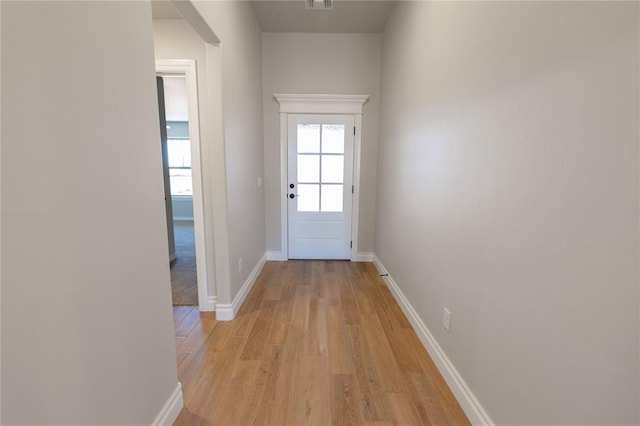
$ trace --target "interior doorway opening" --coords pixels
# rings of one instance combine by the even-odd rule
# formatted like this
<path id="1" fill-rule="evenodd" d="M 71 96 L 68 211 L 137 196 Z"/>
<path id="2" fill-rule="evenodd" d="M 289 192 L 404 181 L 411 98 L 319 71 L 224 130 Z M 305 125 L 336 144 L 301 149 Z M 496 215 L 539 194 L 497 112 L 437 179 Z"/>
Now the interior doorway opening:
<path id="1" fill-rule="evenodd" d="M 167 223 L 169 246 L 172 298 L 173 306 L 198 305 L 197 276 L 193 206 L 193 190 L 191 145 L 189 133 L 188 95 L 185 74 L 175 74 L 159 73 L 157 77 L 163 80 L 161 86 L 164 92 L 165 127 L 166 137 L 163 141 L 163 151 L 165 174 L 168 178 L 168 187 L 165 183 L 165 197 L 168 225 Z"/>
<path id="2" fill-rule="evenodd" d="M 165 178 L 165 197 L 167 216 L 167 228 L 170 251 L 169 258 L 171 269 L 172 301 L 174 305 L 198 305 L 200 311 L 208 311 L 208 301 L 205 236 L 200 145 L 200 132 L 197 98 L 196 64 L 194 60 L 157 60 L 156 65 L 156 76 L 162 80 L 164 104 L 165 122 L 161 124 L 163 136 L 163 166 Z"/>

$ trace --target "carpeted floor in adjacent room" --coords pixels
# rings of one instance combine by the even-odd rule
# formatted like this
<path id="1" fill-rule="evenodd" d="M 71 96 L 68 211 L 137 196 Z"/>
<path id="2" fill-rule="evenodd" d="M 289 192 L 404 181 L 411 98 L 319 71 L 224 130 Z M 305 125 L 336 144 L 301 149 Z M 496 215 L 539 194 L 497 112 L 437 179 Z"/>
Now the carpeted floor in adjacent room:
<path id="1" fill-rule="evenodd" d="M 177 259 L 171 263 L 171 272 L 172 294 L 173 305 L 198 305 L 195 250 L 193 221 L 174 221 L 174 228 L 175 244 Z"/>

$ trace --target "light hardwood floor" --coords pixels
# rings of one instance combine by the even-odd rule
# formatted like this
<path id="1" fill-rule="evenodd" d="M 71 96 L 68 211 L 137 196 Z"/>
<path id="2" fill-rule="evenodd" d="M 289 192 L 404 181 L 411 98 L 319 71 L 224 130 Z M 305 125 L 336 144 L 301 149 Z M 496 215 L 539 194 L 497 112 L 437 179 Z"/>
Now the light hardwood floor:
<path id="1" fill-rule="evenodd" d="M 344 424 L 395 425 L 470 424 L 373 264 L 336 261 L 289 261 L 267 263 L 235 320 L 228 322 L 217 322 L 212 313 L 200 314 L 196 307 L 174 307 L 179 377 L 183 387 L 185 407 L 177 420 L 176 425 L 340 425 Z"/>

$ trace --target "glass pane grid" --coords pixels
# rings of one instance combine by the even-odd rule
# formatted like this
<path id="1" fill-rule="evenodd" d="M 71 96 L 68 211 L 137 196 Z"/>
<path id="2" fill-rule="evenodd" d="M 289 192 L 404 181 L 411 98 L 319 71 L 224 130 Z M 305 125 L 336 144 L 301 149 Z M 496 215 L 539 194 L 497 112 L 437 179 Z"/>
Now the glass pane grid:
<path id="1" fill-rule="evenodd" d="M 341 184 L 298 184 L 297 209 L 300 212 L 343 212 L 343 204 L 344 186 Z"/>
<path id="2" fill-rule="evenodd" d="M 344 142 L 345 126 L 340 124 L 298 124 L 297 145 L 297 169 L 298 185 L 297 210 L 301 212 L 343 212 L 344 176 Z"/>

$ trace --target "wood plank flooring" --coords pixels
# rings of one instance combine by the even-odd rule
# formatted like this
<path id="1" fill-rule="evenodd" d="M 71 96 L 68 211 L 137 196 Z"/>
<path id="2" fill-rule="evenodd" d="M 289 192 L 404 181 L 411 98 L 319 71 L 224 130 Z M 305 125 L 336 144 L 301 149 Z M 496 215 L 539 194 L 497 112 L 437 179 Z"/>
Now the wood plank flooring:
<path id="1" fill-rule="evenodd" d="M 183 306 L 174 308 L 179 378 L 183 386 L 185 407 L 176 421 L 177 425 L 422 425 L 470 424 L 373 264 L 336 261 L 289 261 L 267 263 L 235 320 L 228 322 L 217 322 L 212 313 L 199 313 L 196 307 Z"/>

